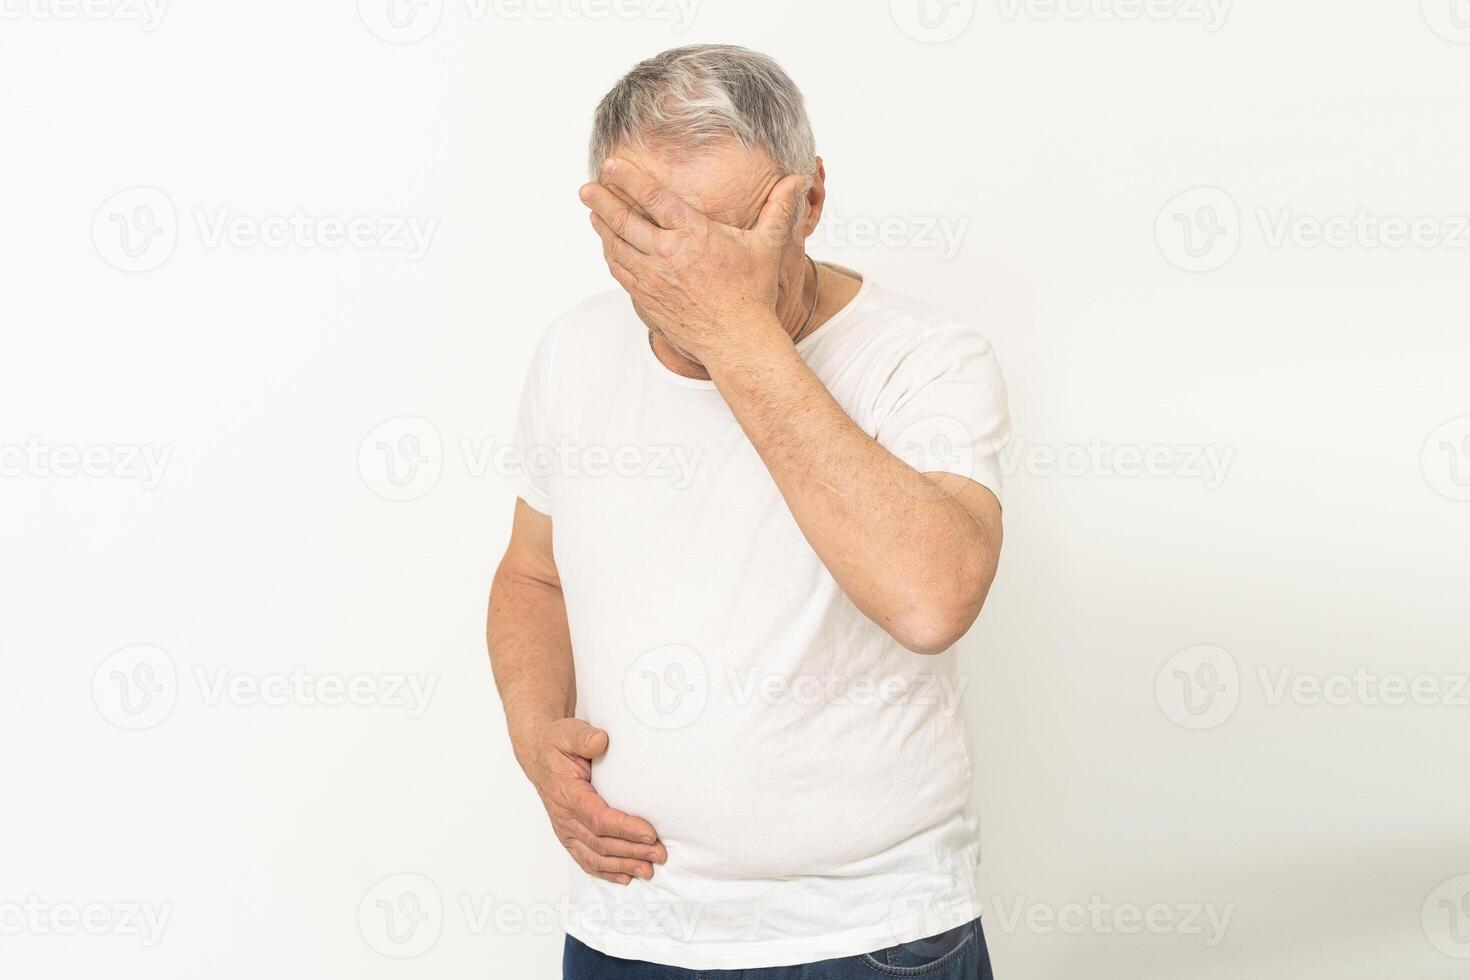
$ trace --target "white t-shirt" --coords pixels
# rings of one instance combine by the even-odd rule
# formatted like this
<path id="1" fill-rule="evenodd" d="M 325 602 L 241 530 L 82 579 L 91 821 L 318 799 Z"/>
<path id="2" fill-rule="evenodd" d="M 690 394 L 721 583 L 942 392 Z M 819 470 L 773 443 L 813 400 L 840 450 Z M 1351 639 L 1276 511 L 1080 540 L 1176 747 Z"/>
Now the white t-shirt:
<path id="1" fill-rule="evenodd" d="M 764 465 L 712 382 L 681 378 L 659 363 L 626 294 L 612 293 L 582 303 L 546 330 L 526 380 L 512 463 L 517 494 L 553 519 L 553 545 L 570 624 L 580 717 L 610 733 L 610 750 L 593 768 L 592 783 L 609 804 L 653 823 L 669 854 L 652 879 L 618 887 L 574 869 L 567 929 L 575 938 L 610 955 L 697 970 L 759 968 L 854 955 L 925 937 L 977 917 L 978 826 L 970 807 L 972 769 L 954 650 L 933 657 L 911 654 L 856 609 L 807 543 Z M 1009 431 L 1005 388 L 992 348 L 974 329 L 867 282 L 848 305 L 797 346 L 805 360 L 858 426 L 919 470 L 959 473 L 1000 494 L 999 454 Z"/>

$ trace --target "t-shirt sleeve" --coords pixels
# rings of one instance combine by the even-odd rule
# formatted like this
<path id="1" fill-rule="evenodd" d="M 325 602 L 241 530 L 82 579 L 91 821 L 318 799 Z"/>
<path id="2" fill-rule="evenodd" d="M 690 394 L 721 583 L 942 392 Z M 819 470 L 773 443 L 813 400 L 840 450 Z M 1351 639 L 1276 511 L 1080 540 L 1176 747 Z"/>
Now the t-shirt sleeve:
<path id="1" fill-rule="evenodd" d="M 993 348 L 977 331 L 968 327 L 956 326 L 934 331 L 913 346 L 889 379 L 883 401 L 889 408 L 877 427 L 876 440 L 919 472 L 945 472 L 965 477 L 990 489 L 1000 501 L 1002 497 L 1002 452 L 1011 432 L 1006 387 Z"/>
<path id="2" fill-rule="evenodd" d="M 556 322 L 543 332 L 524 379 L 512 444 L 502 472 L 508 483 L 518 496 L 534 509 L 548 515 L 552 514 L 552 468 L 548 463 L 556 442 L 555 366 L 558 326 Z"/>

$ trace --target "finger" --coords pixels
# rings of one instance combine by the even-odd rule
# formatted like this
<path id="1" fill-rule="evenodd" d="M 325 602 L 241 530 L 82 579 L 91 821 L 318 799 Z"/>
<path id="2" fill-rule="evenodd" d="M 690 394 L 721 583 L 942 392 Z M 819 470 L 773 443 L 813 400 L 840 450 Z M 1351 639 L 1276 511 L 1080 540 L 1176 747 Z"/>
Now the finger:
<path id="1" fill-rule="evenodd" d="M 645 172 L 626 160 L 610 158 L 602 165 L 603 180 L 621 188 L 649 214 L 662 228 L 669 229 L 681 228 L 696 223 L 703 218 L 680 198 Z"/>
<path id="2" fill-rule="evenodd" d="M 606 732 L 590 725 L 580 719 L 569 718 L 563 719 L 551 727 L 550 736 L 553 746 L 567 754 L 586 759 L 597 759 L 607 751 L 609 740 Z"/>
<path id="3" fill-rule="evenodd" d="M 593 837 L 589 839 L 583 836 L 582 840 L 599 853 L 609 856 L 633 859 L 653 865 L 667 864 L 667 851 L 662 844 L 650 846 L 614 837 Z"/>
<path id="4" fill-rule="evenodd" d="M 771 191 L 758 219 L 754 230 L 765 241 L 773 245 L 782 246 L 792 241 L 800 198 L 806 186 L 807 178 L 799 174 L 792 174 L 782 179 Z"/>
<path id="5" fill-rule="evenodd" d="M 589 183 L 582 188 L 581 197 L 583 203 L 591 209 L 592 214 L 602 220 L 621 238 L 640 251 L 651 254 L 659 248 L 659 237 L 662 231 L 637 212 L 609 188 L 597 183 Z"/>
<path id="6" fill-rule="evenodd" d="M 580 841 L 574 839 L 568 846 L 568 851 L 584 870 L 605 875 L 616 875 L 637 877 L 643 880 L 651 880 L 653 873 L 653 867 L 645 862 L 599 854 Z"/>
<path id="7" fill-rule="evenodd" d="M 599 837 L 615 837 L 652 846 L 658 843 L 656 831 L 648 822 L 620 811 L 607 804 L 590 784 L 581 784 L 568 794 L 568 807 L 579 821 Z"/>
<path id="8" fill-rule="evenodd" d="M 603 219 L 594 212 L 590 217 L 591 223 L 604 244 L 604 255 L 610 262 L 615 261 L 627 268 L 642 267 L 648 256 L 635 248 L 624 239 Z"/>
<path id="9" fill-rule="evenodd" d="M 601 872 L 590 862 L 579 856 L 591 851 L 580 838 L 588 832 L 573 820 L 567 820 L 558 834 L 558 839 L 583 871 L 590 875 L 616 884 L 625 885 L 629 883 L 629 876 L 620 874 Z"/>
<path id="10" fill-rule="evenodd" d="M 635 293 L 638 282 L 637 277 L 629 270 L 612 259 L 608 258 L 609 271 L 615 280 L 631 295 Z"/>

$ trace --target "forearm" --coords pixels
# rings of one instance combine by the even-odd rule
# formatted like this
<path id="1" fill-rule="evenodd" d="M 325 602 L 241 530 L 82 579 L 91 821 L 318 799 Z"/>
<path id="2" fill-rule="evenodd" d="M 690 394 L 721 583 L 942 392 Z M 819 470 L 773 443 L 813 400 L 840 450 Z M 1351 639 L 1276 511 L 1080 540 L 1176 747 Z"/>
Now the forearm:
<path id="1" fill-rule="evenodd" d="M 713 380 L 765 463 L 804 534 L 844 592 L 868 616 L 910 648 L 932 653 L 971 623 L 990 583 L 997 545 L 951 491 L 922 475 L 859 429 L 809 368 L 774 321 L 751 326 L 744 341 L 705 362 Z"/>
<path id="2" fill-rule="evenodd" d="M 499 690 L 514 751 L 524 768 L 538 731 L 555 720 L 571 717 L 575 709 L 576 692 L 572 653 L 563 595 L 560 587 L 517 572 L 501 564 L 492 583 L 487 620 L 487 640 L 495 682 Z"/>

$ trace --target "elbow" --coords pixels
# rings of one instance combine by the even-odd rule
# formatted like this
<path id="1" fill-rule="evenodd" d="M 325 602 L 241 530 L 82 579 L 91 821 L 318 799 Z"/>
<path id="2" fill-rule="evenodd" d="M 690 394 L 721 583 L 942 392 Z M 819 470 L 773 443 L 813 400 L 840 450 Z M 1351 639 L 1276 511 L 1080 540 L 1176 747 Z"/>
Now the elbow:
<path id="1" fill-rule="evenodd" d="M 981 599 L 968 601 L 931 602 L 915 608 L 907 615 L 897 619 L 887 631 L 895 640 L 912 653 L 927 656 L 939 654 L 948 650 L 966 634 L 978 616 Z"/>

